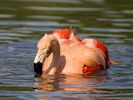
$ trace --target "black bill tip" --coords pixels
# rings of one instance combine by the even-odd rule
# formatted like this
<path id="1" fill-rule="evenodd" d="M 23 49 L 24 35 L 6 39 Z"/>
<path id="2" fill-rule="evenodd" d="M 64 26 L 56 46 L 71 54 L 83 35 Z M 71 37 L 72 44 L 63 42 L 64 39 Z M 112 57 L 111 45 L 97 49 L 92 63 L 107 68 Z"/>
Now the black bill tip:
<path id="1" fill-rule="evenodd" d="M 34 63 L 34 67 L 35 77 L 37 77 L 41 75 L 42 73 L 42 68 L 43 64 L 39 62 L 38 63 Z"/>

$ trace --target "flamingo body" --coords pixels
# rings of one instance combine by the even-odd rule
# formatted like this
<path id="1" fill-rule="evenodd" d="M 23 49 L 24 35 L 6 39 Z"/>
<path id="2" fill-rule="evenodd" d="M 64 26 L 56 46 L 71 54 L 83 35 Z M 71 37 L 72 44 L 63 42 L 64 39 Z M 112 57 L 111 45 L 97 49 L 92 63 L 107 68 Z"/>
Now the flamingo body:
<path id="1" fill-rule="evenodd" d="M 67 41 L 62 41 L 60 45 L 61 45 L 61 53 L 58 61 L 56 62 L 59 69 L 58 68 L 56 73 L 64 73 L 62 74 L 75 73 L 80 74 L 84 73 L 95 72 L 99 70 L 101 66 L 102 69 L 103 65 L 102 67 L 103 59 L 104 59 L 103 55 L 100 56 L 101 52 L 101 51 L 96 48 L 84 46 L 86 45 L 79 43 L 76 44 L 72 42 L 71 44 L 69 40 L 69 43 L 70 44 L 65 44 L 68 43 Z M 46 60 L 44 64 L 43 65 L 43 71 L 45 72 L 49 67 L 52 61 L 53 55 L 50 55 Z M 101 61 L 97 63 L 98 62 L 94 60 L 97 59 L 101 60 Z M 51 74 L 54 72 L 50 71 L 49 74 Z M 88 68 L 84 69 L 83 69 L 84 67 L 85 66 Z M 103 57 L 102 60 L 100 57 Z M 85 70 L 86 70 L 87 71 L 83 71 Z M 78 56 L 75 56 L 76 55 Z"/>
<path id="2" fill-rule="evenodd" d="M 100 71 L 105 69 L 108 68 L 108 51 L 106 47 L 101 41 L 93 39 L 86 39 L 80 40 L 78 37 L 74 36 L 74 35 L 71 29 L 65 29 L 63 30 L 56 30 L 52 32 L 52 35 L 45 36 L 41 38 L 41 39 L 38 43 L 38 51 L 34 61 L 34 63 L 38 63 L 36 62 L 41 61 L 42 65 L 42 72 L 44 72 L 48 74 L 56 74 L 60 73 L 67 74 L 73 73 L 78 74 L 91 73 Z M 46 56 L 43 56 L 44 55 Z"/>
<path id="3" fill-rule="evenodd" d="M 66 29 L 62 29 L 54 30 L 51 34 L 53 35 L 60 39 L 67 39 L 72 40 L 78 42 L 82 42 L 80 41 L 87 43 L 88 45 L 92 45 L 95 46 L 101 50 L 102 50 L 102 51 L 105 55 L 106 60 L 108 60 L 109 56 L 108 55 L 108 51 L 106 47 L 102 41 L 94 39 L 86 39 L 82 40 L 73 34 L 72 29 L 70 28 L 64 28 Z"/>

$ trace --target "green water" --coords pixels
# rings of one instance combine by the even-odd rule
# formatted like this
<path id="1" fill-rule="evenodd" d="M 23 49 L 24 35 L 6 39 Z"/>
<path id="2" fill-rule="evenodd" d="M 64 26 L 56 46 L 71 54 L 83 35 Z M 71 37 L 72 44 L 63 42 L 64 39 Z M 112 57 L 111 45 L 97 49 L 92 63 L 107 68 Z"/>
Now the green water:
<path id="1" fill-rule="evenodd" d="M 0 100 L 70 100 L 132 100 L 133 98 L 133 63 L 132 65 L 133 59 L 133 5 L 132 7 L 133 1 L 131 0 L 0 0 Z M 33 64 L 34 57 L 36 53 L 36 46 L 37 42 L 41 36 L 45 33 L 49 33 L 55 29 L 60 29 L 71 26 L 72 26 L 75 34 L 82 38 L 91 37 L 99 39 L 103 41 L 108 47 L 111 58 L 121 63 L 120 64 L 111 66 L 106 73 L 108 75 L 93 75 L 86 78 L 81 75 L 67 76 L 68 75 L 48 76 L 45 80 L 39 79 L 34 79 Z"/>

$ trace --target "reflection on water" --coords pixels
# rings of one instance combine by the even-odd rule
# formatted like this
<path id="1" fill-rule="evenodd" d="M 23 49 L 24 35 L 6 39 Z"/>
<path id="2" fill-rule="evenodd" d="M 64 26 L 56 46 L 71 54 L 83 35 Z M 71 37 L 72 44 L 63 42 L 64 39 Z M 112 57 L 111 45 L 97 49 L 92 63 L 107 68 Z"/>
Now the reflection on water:
<path id="1" fill-rule="evenodd" d="M 35 87 L 35 91 L 40 92 L 57 92 L 55 91 L 60 92 L 62 92 L 60 96 L 62 98 L 68 97 L 71 98 L 77 98 L 80 96 L 82 97 L 82 94 L 86 95 L 82 98 L 88 98 L 87 97 L 88 94 L 92 94 L 96 92 L 102 93 L 102 92 L 104 93 L 107 91 L 101 91 L 103 90 L 100 91 L 98 88 L 98 86 L 100 86 L 105 82 L 107 81 L 108 77 L 106 76 L 92 76 L 84 77 L 80 75 L 72 75 L 68 76 L 64 75 L 61 75 L 57 76 L 48 76 L 44 78 L 43 78 L 40 82 L 38 78 L 38 80 L 35 84 L 36 88 Z M 39 97 L 38 95 L 38 98 L 42 98 L 43 96 L 44 95 L 40 95 Z M 89 96 L 92 98 L 98 98 L 95 96 Z M 75 94 L 77 95 L 73 95 L 73 93 Z M 64 95 L 65 94 L 67 95 Z"/>
<path id="2" fill-rule="evenodd" d="M 48 76 L 44 78 L 40 81 L 36 83 L 37 89 L 34 90 L 37 91 L 64 91 L 79 92 L 86 92 L 93 91 L 96 87 L 100 85 L 107 80 L 107 77 L 105 76 L 85 76 L 87 77 L 80 75 L 73 75 L 67 76 L 63 75 L 59 75 L 57 76 Z"/>
<path id="3" fill-rule="evenodd" d="M 18 100 L 35 100 L 33 99 L 42 100 L 51 100 L 49 99 L 56 100 L 68 99 L 85 100 L 132 100 L 133 96 L 133 80 L 132 76 L 133 64 L 131 63 L 133 60 L 133 49 L 133 34 L 132 36 L 133 30 L 133 1 L 131 0 L 67 0 L 5 0 L 0 2 L 0 99 L 11 100 L 9 99 Z M 75 33 L 77 35 L 81 38 L 89 38 L 91 37 L 99 39 L 105 42 L 109 50 L 111 58 L 116 60 L 121 63 L 117 65 L 112 65 L 107 72 L 108 76 L 106 75 L 93 75 L 86 77 L 79 75 L 69 75 L 47 76 L 42 79 L 34 78 L 33 67 L 33 61 L 36 51 L 36 46 L 37 42 L 41 36 L 45 33 L 50 33 L 52 30 L 67 27 L 72 26 Z"/>

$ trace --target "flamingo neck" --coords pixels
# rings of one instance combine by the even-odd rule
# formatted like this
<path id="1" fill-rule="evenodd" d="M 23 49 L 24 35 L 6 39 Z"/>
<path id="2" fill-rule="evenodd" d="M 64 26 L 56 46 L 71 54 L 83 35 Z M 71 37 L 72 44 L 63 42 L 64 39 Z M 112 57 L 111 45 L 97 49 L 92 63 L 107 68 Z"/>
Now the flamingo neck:
<path id="1" fill-rule="evenodd" d="M 55 40 L 51 45 L 52 53 L 53 57 L 51 63 L 46 72 L 49 74 L 56 74 L 57 72 L 58 66 L 58 62 L 60 55 L 60 45 L 58 41 L 59 40 Z"/>

